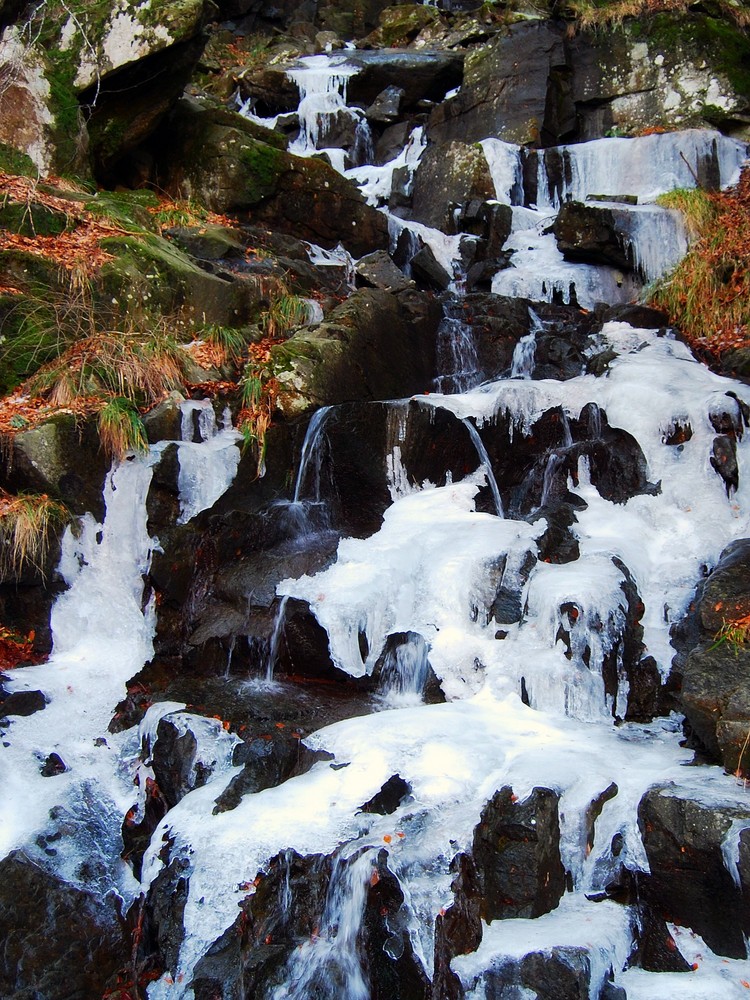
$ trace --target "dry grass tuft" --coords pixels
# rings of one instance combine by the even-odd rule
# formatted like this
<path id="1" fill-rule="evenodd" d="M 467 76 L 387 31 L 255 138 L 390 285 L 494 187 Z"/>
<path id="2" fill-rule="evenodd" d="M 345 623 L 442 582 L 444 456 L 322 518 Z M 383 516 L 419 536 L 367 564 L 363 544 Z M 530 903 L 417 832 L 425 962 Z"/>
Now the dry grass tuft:
<path id="1" fill-rule="evenodd" d="M 658 283 L 650 297 L 651 304 L 666 311 L 672 323 L 678 327 L 692 345 L 718 355 L 750 343 L 750 171 L 744 170 L 737 188 L 714 194 L 691 195 L 688 216 L 699 235 L 686 256 L 670 275 Z"/>
<path id="2" fill-rule="evenodd" d="M 44 494 L 11 496 L 7 494 L 0 494 L 0 574 L 16 578 L 26 567 L 33 567 L 43 573 L 52 531 L 61 527 L 70 521 L 71 517 L 64 505 Z"/>

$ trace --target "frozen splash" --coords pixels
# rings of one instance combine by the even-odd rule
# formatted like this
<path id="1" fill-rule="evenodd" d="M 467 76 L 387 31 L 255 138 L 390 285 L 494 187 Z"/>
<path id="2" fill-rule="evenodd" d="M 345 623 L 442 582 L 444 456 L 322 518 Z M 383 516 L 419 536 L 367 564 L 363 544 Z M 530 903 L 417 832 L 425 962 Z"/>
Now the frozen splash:
<path id="1" fill-rule="evenodd" d="M 232 426 L 228 411 L 224 415 L 222 427 L 218 428 L 212 402 L 208 400 L 184 402 L 181 406 L 182 418 L 182 441 L 178 444 L 180 516 L 179 523 L 185 523 L 202 511 L 210 507 L 226 490 L 234 480 L 240 460 L 240 450 L 238 446 L 241 436 Z"/>
<path id="2" fill-rule="evenodd" d="M 147 533 L 145 501 L 152 474 L 153 455 L 145 459 L 130 458 L 108 474 L 104 491 L 106 515 L 102 525 L 86 514 L 78 538 L 66 531 L 59 571 L 69 588 L 57 600 L 52 611 L 53 651 L 48 663 L 15 672 L 8 682 L 12 691 L 41 690 L 48 702 L 43 712 L 26 718 L 14 718 L 4 734 L 0 759 L 1 785 L 0 857 L 20 846 L 49 865 L 34 836 L 49 828 L 52 808 L 65 818 L 65 835 L 57 840 L 55 861 L 59 874 L 74 883 L 88 883 L 87 870 L 98 871 L 96 889 L 103 894 L 113 889 L 129 901 L 138 887 L 128 866 L 119 858 L 123 848 L 117 822 L 106 837 L 101 822 L 95 822 L 95 809 L 104 807 L 111 816 L 123 816 L 134 803 L 135 793 L 127 761 L 138 753 L 134 733 L 110 734 L 107 729 L 115 706 L 125 694 L 125 683 L 151 655 L 154 618 L 152 605 L 144 605 L 143 574 L 147 572 L 154 543 Z M 66 770 L 50 779 L 40 775 L 40 769 L 51 752 L 58 755 Z"/>
<path id="3" fill-rule="evenodd" d="M 354 119 L 358 125 L 362 115 L 348 107 L 346 93 L 348 80 L 359 72 L 358 67 L 349 64 L 345 55 L 325 55 L 310 56 L 300 60 L 298 65 L 289 69 L 286 74 L 297 86 L 300 96 L 298 111 L 300 130 L 299 136 L 289 149 L 298 155 L 310 156 L 325 146 L 325 141 L 332 128 L 337 114 Z M 343 162 L 332 164 L 343 171 Z"/>

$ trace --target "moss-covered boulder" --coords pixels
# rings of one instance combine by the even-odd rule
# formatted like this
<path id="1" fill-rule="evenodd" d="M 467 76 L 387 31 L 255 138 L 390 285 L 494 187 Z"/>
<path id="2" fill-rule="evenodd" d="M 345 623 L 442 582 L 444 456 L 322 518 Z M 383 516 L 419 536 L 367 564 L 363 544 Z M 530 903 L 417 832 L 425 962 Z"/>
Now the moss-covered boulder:
<path id="1" fill-rule="evenodd" d="M 395 6 L 388 7 L 381 12 L 377 29 L 366 40 L 368 44 L 387 47 L 405 45 L 414 40 L 425 27 L 432 24 L 439 19 L 440 15 L 436 8 L 419 4 L 400 4 Z"/>
<path id="2" fill-rule="evenodd" d="M 64 502 L 71 511 L 78 515 L 90 510 L 100 520 L 103 516 L 102 488 L 110 461 L 101 449 L 95 422 L 90 420 L 79 422 L 72 413 L 61 412 L 38 426 L 15 434 L 10 440 L 8 460 L 0 480 L 0 484 L 12 492 L 45 493 Z"/>
<path id="3" fill-rule="evenodd" d="M 747 754 L 747 734 L 750 729 L 750 652 L 739 628 L 732 631 L 732 623 L 745 621 L 750 612 L 750 539 L 741 539 L 732 543 L 724 550 L 716 567 L 701 587 L 695 604 L 693 641 L 697 641 L 682 665 L 675 661 L 682 674 L 680 709 L 685 715 L 687 728 L 695 746 L 714 760 L 723 764 L 727 771 L 740 773 L 746 777 L 750 774 L 750 760 Z"/>
<path id="4" fill-rule="evenodd" d="M 330 248 L 341 242 L 356 256 L 388 245 L 387 223 L 384 216 L 369 206 L 353 184 L 320 159 L 296 157 L 286 151 L 283 137 L 249 122 L 240 115 L 206 102 L 185 98 L 178 105 L 162 133 L 157 158 L 160 187 L 178 197 L 195 199 L 216 211 L 238 213 L 247 218 L 266 220 L 276 228 Z"/>
<path id="5" fill-rule="evenodd" d="M 335 310 L 326 322 L 300 333 L 272 349 L 272 370 L 281 387 L 276 403 L 285 417 L 299 416 L 320 406 L 349 401 L 399 398 L 429 389 L 435 373 L 435 332 L 441 316 L 441 309 L 430 297 L 410 288 L 396 295 L 381 289 L 361 289 Z"/>
<path id="6" fill-rule="evenodd" d="M 209 9 L 206 0 L 119 0 L 115 4 L 77 0 L 66 3 L 49 0 L 31 12 L 28 32 L 15 25 L 6 29 L 0 42 L 0 63 L 10 68 L 8 84 L 0 94 L 0 139 L 27 153 L 41 173 L 86 173 L 90 154 L 97 174 L 106 175 L 122 157 L 150 133 L 190 79 L 205 42 L 202 31 Z"/>

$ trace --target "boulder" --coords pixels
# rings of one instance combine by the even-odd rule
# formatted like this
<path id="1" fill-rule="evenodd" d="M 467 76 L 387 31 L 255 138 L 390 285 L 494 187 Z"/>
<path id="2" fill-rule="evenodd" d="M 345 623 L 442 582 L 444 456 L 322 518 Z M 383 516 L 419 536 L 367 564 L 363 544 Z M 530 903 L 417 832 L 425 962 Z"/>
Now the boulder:
<path id="1" fill-rule="evenodd" d="M 650 875 L 639 879 L 640 893 L 660 917 L 670 922 L 689 927 L 702 937 L 710 948 L 718 954 L 734 958 L 746 958 L 745 938 L 750 928 L 750 870 L 748 866 L 750 841 L 750 808 L 729 790 L 722 798 L 721 792 L 705 802 L 695 799 L 688 788 L 668 784 L 655 786 L 646 793 L 639 806 L 638 822 L 649 863 Z"/>
<path id="2" fill-rule="evenodd" d="M 551 22 L 536 21 L 511 25 L 508 31 L 473 49 L 466 57 L 463 85 L 456 96 L 438 106 L 430 115 L 428 135 L 433 142 L 440 144 L 456 141 L 469 144 L 491 136 L 519 144 L 538 143 L 544 126 L 549 81 L 554 67 L 565 66 L 563 31 Z M 574 130 L 573 123 L 565 130 L 570 135 Z M 555 134 L 554 142 L 564 137 L 560 134 Z"/>
<path id="3" fill-rule="evenodd" d="M 394 262 L 386 250 L 381 250 L 365 256 L 358 261 L 355 268 L 357 279 L 360 284 L 381 289 L 393 293 L 397 293 L 414 286 L 414 282 L 408 278 Z"/>
<path id="4" fill-rule="evenodd" d="M 79 888 L 44 870 L 20 851 L 14 851 L 0 862 L 0 933 L 3 943 L 0 959 L 0 994 L 5 997 L 64 997 L 68 1000 L 82 1000 L 102 996 L 109 979 L 118 968 L 129 963 L 130 943 L 125 936 L 118 905 L 120 901 L 114 891 L 106 895 Z"/>
<path id="5" fill-rule="evenodd" d="M 494 197 L 494 187 L 485 156 L 480 148 L 460 142 L 453 141 L 446 143 L 434 143 L 428 146 L 421 158 L 415 174 L 411 215 L 417 221 L 446 232 L 454 232 L 454 210 L 472 200 L 485 201 Z"/>
<path id="6" fill-rule="evenodd" d="M 109 467 L 109 460 L 101 450 L 95 423 L 89 420 L 80 424 L 72 413 L 60 413 L 38 426 L 16 433 L 11 439 L 11 455 L 2 475 L 2 485 L 12 492 L 26 492 L 46 493 L 63 501 L 73 514 L 82 514 L 89 511 L 101 522 L 104 515 L 102 492 L 105 477 Z"/>
<path id="7" fill-rule="evenodd" d="M 23 37 L 15 25 L 6 30 L 0 42 L 0 63 L 14 66 L 13 80 L 0 97 L 0 141 L 7 141 L 30 155 L 40 172 L 86 172 L 89 154 L 96 173 L 108 180 L 121 158 L 151 134 L 188 81 L 196 65 L 205 41 L 202 31 L 208 10 L 205 0 L 167 0 L 155 15 L 147 2 L 124 0 L 117 5 L 87 5 L 60 18 L 44 17 L 41 10 L 32 16 L 28 37 Z M 90 109 L 85 124 L 82 108 Z"/>
<path id="8" fill-rule="evenodd" d="M 565 890 L 565 873 L 560 857 L 560 836 L 557 794 L 548 789 L 535 788 L 527 799 L 519 801 L 509 786 L 496 792 L 483 808 L 479 823 L 474 832 L 472 854 L 482 898 L 480 910 L 482 918 L 489 923 L 498 919 L 540 916 L 556 907 Z"/>
<path id="9" fill-rule="evenodd" d="M 351 400 L 398 398 L 424 390 L 430 385 L 434 372 L 434 335 L 439 318 L 437 306 L 422 294 L 409 289 L 396 295 L 381 289 L 360 289 L 315 328 L 302 331 L 287 341 L 272 348 L 273 373 L 281 385 L 276 405 L 286 417 L 297 416 L 319 406 Z"/>
<path id="10" fill-rule="evenodd" d="M 464 82 L 458 95 L 433 110 L 428 133 L 434 142 L 460 141 L 470 143 L 492 136 L 521 144 L 553 146 L 561 143 L 599 138 L 614 131 L 625 136 L 655 125 L 671 129 L 711 123 L 744 134 L 750 87 L 744 70 L 750 47 L 745 34 L 727 21 L 701 12 L 664 13 L 568 34 L 562 25 L 551 21 L 519 22 L 467 55 Z"/>
<path id="11" fill-rule="evenodd" d="M 553 231 L 559 249 L 567 260 L 595 264 L 609 264 L 628 270 L 633 268 L 632 249 L 628 246 L 614 209 L 580 202 L 566 202 L 561 208 L 553 224 Z"/>
<path id="12" fill-rule="evenodd" d="M 341 241 L 356 256 L 388 245 L 388 229 L 385 217 L 367 204 L 355 186 L 321 159 L 297 157 L 285 151 L 285 139 L 276 133 L 261 128 L 236 113 L 186 97 L 180 102 L 160 136 L 160 144 L 155 156 L 160 185 L 175 197 L 197 199 L 217 212 L 252 213 L 253 220 L 266 220 L 277 228 L 331 249 Z"/>
<path id="13" fill-rule="evenodd" d="M 569 116 L 574 110 L 578 124 L 577 139 L 595 139 L 614 130 L 615 134 L 635 134 L 645 128 L 661 127 L 671 129 L 709 125 L 747 137 L 746 117 L 750 98 L 750 86 L 745 69 L 750 52 L 750 44 L 745 33 L 731 23 L 730 19 L 697 9 L 686 12 L 663 12 L 650 17 L 629 19 L 603 30 L 584 31 L 566 40 L 566 65 L 572 68 L 572 78 L 557 90 Z"/>
<path id="14" fill-rule="evenodd" d="M 750 539 L 740 539 L 730 544 L 723 552 L 714 570 L 698 589 L 692 612 L 681 626 L 676 642 L 680 651 L 674 662 L 674 669 L 681 678 L 679 705 L 686 718 L 686 727 L 695 747 L 712 760 L 723 764 L 726 770 L 746 775 L 750 772 L 750 760 L 744 750 L 750 723 L 750 655 L 741 636 L 734 642 L 731 637 L 723 638 L 726 627 L 750 614 Z"/>
<path id="15" fill-rule="evenodd" d="M 412 273 L 419 284 L 431 290 L 444 291 L 449 287 L 452 277 L 437 259 L 431 247 L 425 245 L 410 259 L 409 264 Z"/>

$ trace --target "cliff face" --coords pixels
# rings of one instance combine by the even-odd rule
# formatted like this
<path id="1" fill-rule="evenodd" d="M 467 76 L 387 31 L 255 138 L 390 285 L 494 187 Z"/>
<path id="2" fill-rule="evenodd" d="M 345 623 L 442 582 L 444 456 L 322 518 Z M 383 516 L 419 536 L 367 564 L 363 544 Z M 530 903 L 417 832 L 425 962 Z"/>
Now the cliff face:
<path id="1" fill-rule="evenodd" d="M 750 136 L 750 44 L 739 5 L 438 4 L 168 0 L 0 2 L 0 717 L 12 814 L 0 864 L 0 994 L 14 999 L 161 996 L 437 1000 L 485 996 L 640 998 L 638 974 L 692 972 L 691 931 L 727 960 L 740 963 L 748 929 L 748 807 L 714 767 L 698 790 L 676 770 L 691 755 L 747 777 L 747 521 L 745 470 L 750 401 L 744 386 L 703 370 L 667 332 L 668 316 L 641 303 L 650 282 L 663 280 L 697 237 L 666 191 L 711 215 L 715 192 L 737 182 Z M 496 929 L 511 917 L 539 936 L 513 950 Z M 736 239 L 720 279 L 742 299 Z M 679 746 L 674 710 L 683 713 L 690 752 Z M 734 363 L 746 365 L 741 307 Z M 597 930 L 572 940 L 565 921 Z M 712 955 L 698 988 L 714 989 Z"/>

